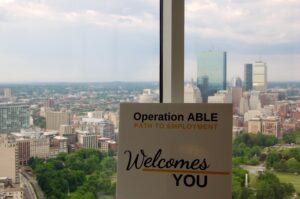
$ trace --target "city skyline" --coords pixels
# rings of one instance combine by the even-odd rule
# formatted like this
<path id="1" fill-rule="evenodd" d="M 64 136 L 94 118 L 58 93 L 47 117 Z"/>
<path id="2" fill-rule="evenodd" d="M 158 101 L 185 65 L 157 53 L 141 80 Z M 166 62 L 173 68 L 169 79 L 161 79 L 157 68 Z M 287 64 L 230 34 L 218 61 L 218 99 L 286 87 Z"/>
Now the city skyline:
<path id="1" fill-rule="evenodd" d="M 0 4 L 0 21 L 1 25 L 0 40 L 0 65 L 1 69 L 0 82 L 95 82 L 118 81 L 157 81 L 159 77 L 159 0 L 98 1 L 94 0 L 70 2 L 54 0 L 2 0 Z M 186 0 L 186 14 L 185 79 L 195 78 L 198 54 L 203 51 L 218 49 L 228 52 L 228 73 L 227 80 L 234 76 L 239 76 L 243 78 L 243 67 L 245 63 L 260 61 L 268 63 L 270 81 L 299 81 L 297 74 L 300 70 L 300 42 L 299 38 L 300 30 L 298 23 L 300 16 L 299 11 L 300 3 L 294 0 L 284 1 L 279 0 L 275 1 L 266 0 L 246 2 L 238 0 L 204 0 L 200 3 L 196 0 Z M 287 71 L 294 71 L 287 73 L 283 73 L 283 67 Z"/>

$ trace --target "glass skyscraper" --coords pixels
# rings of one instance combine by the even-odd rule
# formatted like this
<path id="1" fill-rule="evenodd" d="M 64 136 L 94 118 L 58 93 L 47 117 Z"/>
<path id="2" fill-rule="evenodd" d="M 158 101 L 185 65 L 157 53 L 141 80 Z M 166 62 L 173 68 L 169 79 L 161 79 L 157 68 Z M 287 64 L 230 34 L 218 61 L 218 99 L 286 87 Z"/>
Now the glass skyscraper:
<path id="1" fill-rule="evenodd" d="M 245 85 L 244 85 L 246 90 L 249 91 L 247 90 L 252 90 L 252 86 L 253 82 L 252 79 L 253 69 L 253 65 L 251 64 L 245 64 L 244 67 L 244 77 Z"/>
<path id="2" fill-rule="evenodd" d="M 218 51 L 207 51 L 199 54 L 198 59 L 197 85 L 200 89 L 203 100 L 203 102 L 207 102 L 208 98 L 208 96 L 212 96 L 213 95 L 219 90 L 225 90 L 226 88 L 227 56 L 226 52 Z"/>

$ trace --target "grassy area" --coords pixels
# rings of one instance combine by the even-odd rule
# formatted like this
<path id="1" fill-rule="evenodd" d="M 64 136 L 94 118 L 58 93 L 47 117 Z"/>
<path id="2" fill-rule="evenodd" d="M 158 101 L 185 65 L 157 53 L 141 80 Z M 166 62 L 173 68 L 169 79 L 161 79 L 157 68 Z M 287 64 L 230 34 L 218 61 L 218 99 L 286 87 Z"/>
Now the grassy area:
<path id="1" fill-rule="evenodd" d="M 250 179 L 249 186 L 251 187 L 255 187 L 256 186 L 257 176 L 254 174 L 249 174 Z"/>
<path id="2" fill-rule="evenodd" d="M 293 184 L 295 188 L 297 193 L 300 193 L 300 176 L 298 175 L 284 173 L 280 173 L 276 172 L 274 174 L 279 178 L 281 182 L 287 183 L 291 183 Z"/>

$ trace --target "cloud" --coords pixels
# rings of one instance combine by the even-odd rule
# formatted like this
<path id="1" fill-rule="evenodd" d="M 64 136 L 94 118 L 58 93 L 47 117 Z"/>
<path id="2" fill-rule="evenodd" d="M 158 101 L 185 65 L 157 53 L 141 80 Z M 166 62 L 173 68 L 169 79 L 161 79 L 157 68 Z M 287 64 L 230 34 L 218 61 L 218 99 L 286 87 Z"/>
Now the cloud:
<path id="1" fill-rule="evenodd" d="M 299 42 L 300 26 L 299 27 L 300 14 L 300 3 L 294 0 L 288 1 L 283 1 L 279 0 L 273 1 L 268 0 L 254 1 L 244 1 L 236 0 L 222 1 L 204 0 L 201 4 L 196 0 L 187 0 L 186 12 L 187 24 L 187 29 L 192 33 L 199 35 L 199 37 L 208 38 L 220 38 L 232 40 L 234 42 L 241 42 L 246 44 L 271 43 L 286 43 Z"/>
<path id="2" fill-rule="evenodd" d="M 0 12 L 3 20 L 0 25 L 0 65 L 5 67 L 0 74 L 0 81 L 28 81 L 32 80 L 39 81 L 112 81 L 117 80 L 134 81 L 142 79 L 147 80 L 157 80 L 159 63 L 157 59 L 159 46 L 158 24 L 158 13 L 152 13 L 153 3 L 149 10 L 150 1 L 142 3 L 136 0 L 135 2 L 139 7 L 138 12 L 133 12 L 135 4 L 130 0 L 132 4 L 127 4 L 119 0 L 115 7 L 112 3 L 117 0 L 105 1 L 76 1 L 78 4 L 68 0 L 62 1 L 36 1 L 21 0 L 0 4 Z M 123 7 L 118 13 L 117 7 Z M 146 5 L 146 9 L 142 8 Z"/>
<path id="3" fill-rule="evenodd" d="M 154 17 L 153 10 L 145 9 L 141 12 L 134 12 L 132 11 L 138 7 L 134 6 L 127 6 L 131 4 L 124 4 L 124 1 L 118 1 L 118 6 L 114 6 L 111 1 L 90 1 L 94 3 L 83 3 L 83 1 L 79 1 L 81 5 L 74 6 L 74 2 L 68 1 L 63 3 L 60 1 L 47 1 L 46 3 L 42 3 L 34 1 L 20 1 L 6 0 L 0 4 L 0 18 L 17 23 L 24 23 L 39 22 L 45 23 L 49 22 L 62 23 L 70 23 L 79 25 L 86 24 L 101 26 L 119 27 L 122 28 L 126 27 L 133 28 L 153 28 L 153 20 L 158 24 L 159 19 Z M 120 4 L 124 6 L 122 9 L 117 12 L 115 8 L 120 6 Z M 90 6 L 86 6 L 91 4 L 98 8 L 97 10 Z M 147 0 L 146 5 L 151 1 Z M 142 6 L 138 2 L 138 6 Z M 69 2 L 69 5 L 64 3 Z"/>
<path id="4" fill-rule="evenodd" d="M 111 79 L 116 80 L 132 80 L 140 78 L 145 79 L 157 79 L 158 75 L 159 35 L 159 0 L 30 0 L 0 0 L 0 66 L 10 66 L 5 69 L 6 74 L 12 74 L 16 71 L 20 71 L 19 79 L 57 80 L 63 78 L 69 81 L 76 80 L 86 81 L 84 80 L 98 81 Z M 195 73 L 197 52 L 213 49 L 224 50 L 228 52 L 228 66 L 230 75 L 234 74 L 234 71 L 241 71 L 244 62 L 255 61 L 259 56 L 265 57 L 270 67 L 277 70 L 270 78 L 279 78 L 282 68 L 289 67 L 294 71 L 298 68 L 300 49 L 300 4 L 299 0 L 261 0 L 257 1 L 233 0 L 186 0 L 186 45 L 185 50 L 187 77 Z M 10 79 L 1 72 L 0 80 Z M 69 75 L 63 75 L 67 70 Z"/>

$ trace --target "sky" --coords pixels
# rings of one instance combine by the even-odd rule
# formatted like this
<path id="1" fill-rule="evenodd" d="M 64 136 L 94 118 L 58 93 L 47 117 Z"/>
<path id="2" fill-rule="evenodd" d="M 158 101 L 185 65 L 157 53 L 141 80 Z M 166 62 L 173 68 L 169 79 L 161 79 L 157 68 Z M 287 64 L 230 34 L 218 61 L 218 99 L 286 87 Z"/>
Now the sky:
<path id="1" fill-rule="evenodd" d="M 159 77 L 159 0 L 0 0 L 0 82 L 91 82 L 114 81 L 158 81 Z M 234 76 L 243 77 L 243 65 L 260 60 L 266 62 L 268 67 L 268 79 L 272 81 L 300 81 L 300 13 L 300 0 L 186 0 L 185 11 L 186 22 L 185 29 L 185 80 L 196 79 L 197 63 L 197 54 L 202 51 L 213 50 L 227 51 L 228 81 Z"/>

